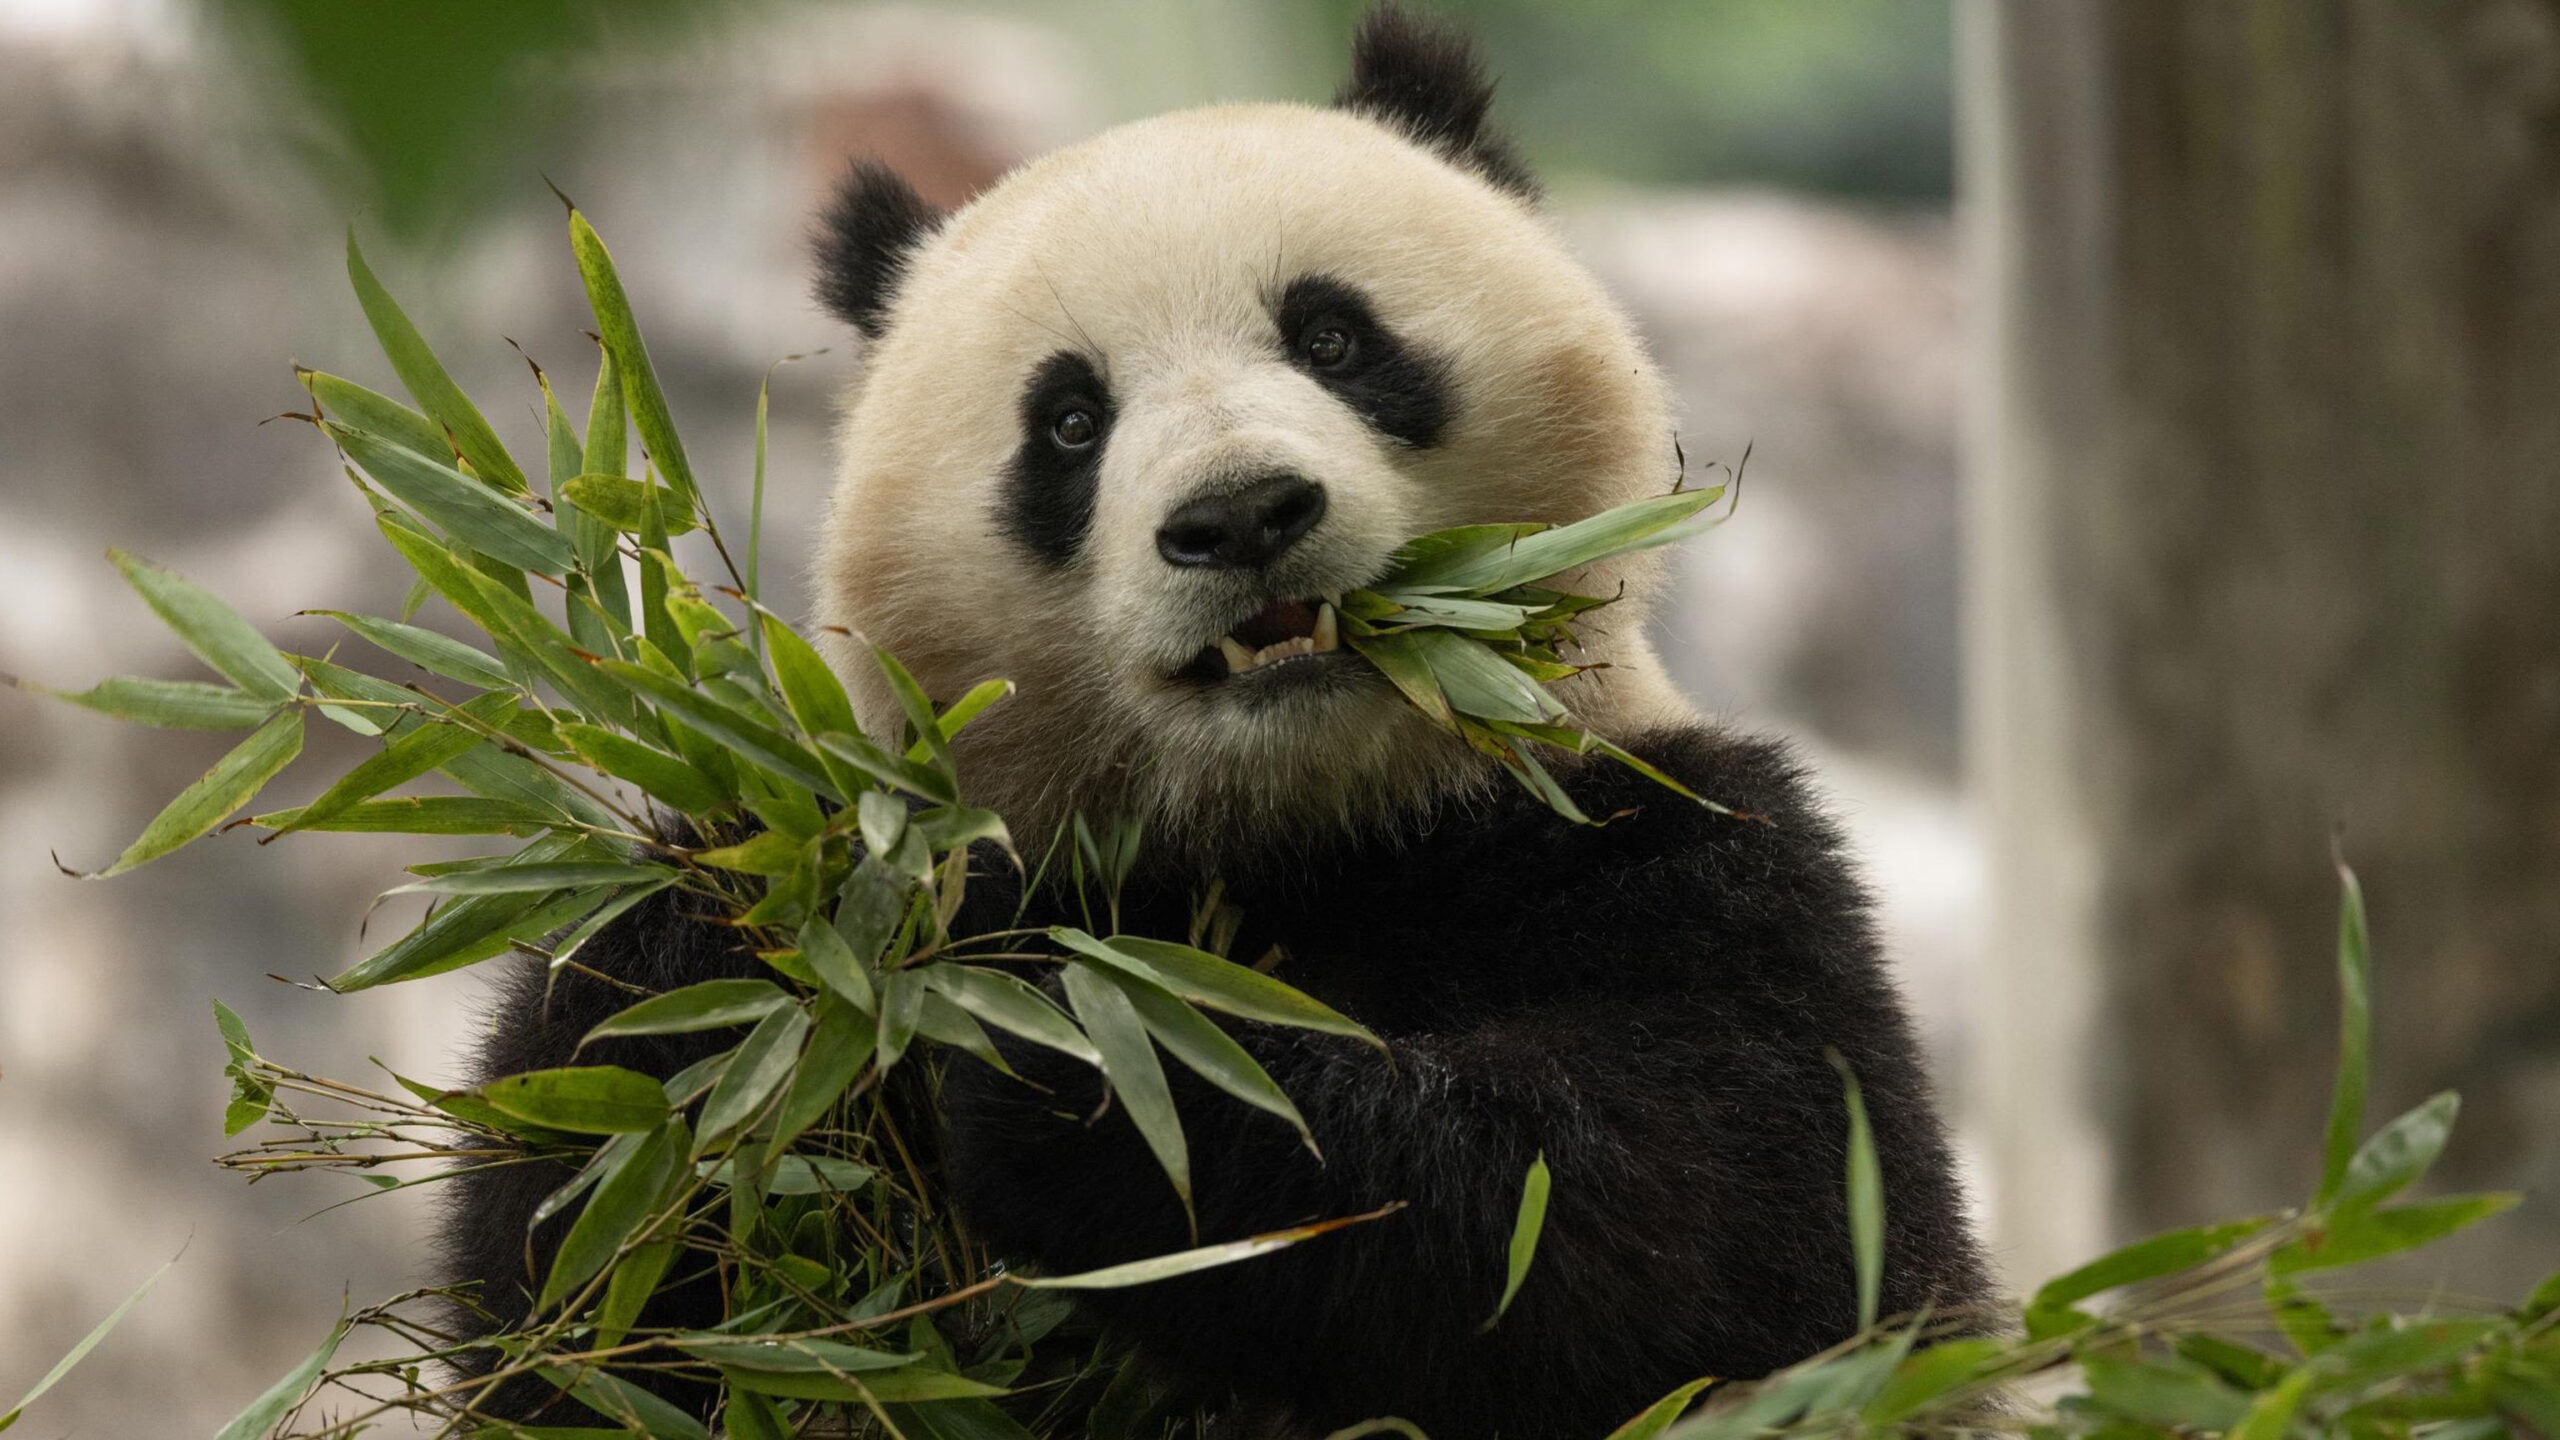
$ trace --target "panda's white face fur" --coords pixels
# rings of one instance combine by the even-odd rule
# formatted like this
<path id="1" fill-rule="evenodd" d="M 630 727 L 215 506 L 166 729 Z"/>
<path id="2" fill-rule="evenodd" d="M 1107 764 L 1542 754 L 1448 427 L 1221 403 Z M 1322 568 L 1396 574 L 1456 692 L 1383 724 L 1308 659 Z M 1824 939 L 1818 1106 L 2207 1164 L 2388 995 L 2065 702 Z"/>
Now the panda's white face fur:
<path id="1" fill-rule="evenodd" d="M 1490 782 L 1487 763 L 1422 720 L 1372 669 L 1330 641 L 1325 599 L 1377 579 L 1402 541 L 1454 523 L 1573 519 L 1669 486 L 1676 469 L 1663 387 L 1630 324 L 1525 200 L 1367 115 L 1300 106 L 1246 105 L 1183 112 L 1128 125 L 1018 169 L 902 255 L 841 431 L 843 462 L 820 570 L 822 619 L 890 649 L 939 701 L 993 676 L 1020 688 L 962 737 L 962 775 L 974 801 L 1003 810 L 1028 848 L 1072 813 L 1140 818 L 1154 848 L 1197 859 L 1368 827 Z M 1588 656 L 1608 665 L 1569 682 L 1563 698 L 1588 725 L 1618 733 L 1681 713 L 1642 634 L 1649 567 L 1637 563 L 1578 578 L 1588 592 L 1627 591 L 1585 628 Z M 869 662 L 850 648 L 839 658 L 874 734 L 894 734 L 899 712 Z"/>

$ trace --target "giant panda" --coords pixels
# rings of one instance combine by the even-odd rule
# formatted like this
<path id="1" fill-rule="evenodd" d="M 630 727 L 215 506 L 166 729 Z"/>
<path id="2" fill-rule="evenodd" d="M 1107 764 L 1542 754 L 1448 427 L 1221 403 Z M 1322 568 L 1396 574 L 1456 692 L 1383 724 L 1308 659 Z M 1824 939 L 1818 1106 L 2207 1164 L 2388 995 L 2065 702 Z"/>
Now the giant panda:
<path id="1" fill-rule="evenodd" d="M 1337 639 L 1330 598 L 1374 579 L 1403 540 L 1453 523 L 1569 519 L 1669 487 L 1677 470 L 1665 385 L 1629 320 L 1558 240 L 1520 156 L 1486 121 L 1492 88 L 1466 39 L 1389 7 L 1367 17 L 1336 104 L 1207 107 L 1127 125 L 1019 168 L 956 213 L 939 214 L 887 168 L 857 165 L 822 222 L 818 293 L 868 344 L 841 423 L 842 474 L 823 529 L 820 618 L 890 649 L 940 698 L 1000 675 L 1020 689 L 961 738 L 962 774 L 1026 838 L 1084 816 L 1144 826 L 1123 928 L 1178 936 L 1213 878 L 1244 916 L 1235 954 L 1278 954 L 1281 977 L 1372 1027 L 1388 1050 L 1303 1031 L 1231 1026 L 1305 1114 L 1321 1160 L 1283 1123 L 1200 1086 L 1176 1091 L 1195 1160 L 1197 1238 L 1214 1242 L 1403 1201 L 1401 1212 L 1252 1262 L 1085 1299 L 1165 1373 L 1263 1434 L 1312 1435 L 1371 1416 L 1398 1415 L 1441 1439 L 1598 1436 L 1687 1379 L 1763 1375 L 1852 1334 L 1858 1311 L 1844 1190 L 1847 1119 L 1834 1051 L 1863 1083 L 1885 1184 L 1884 1312 L 1976 1313 L 1989 1292 L 1929 1085 L 1839 835 L 1783 746 L 1704 724 L 1672 689 L 1644 634 L 1654 567 L 1628 561 L 1579 578 L 1586 593 L 1624 593 L 1584 634 L 1593 669 L 1560 687 L 1577 716 L 1735 813 L 1704 809 L 1615 766 L 1567 766 L 1561 781 L 1598 827 L 1571 825 L 1423 719 Z M 999 1254 L 1067 1272 L 1182 1248 L 1194 1234 L 1136 1131 L 1077 1063 L 1025 1048 L 1008 1074 L 955 1056 L 940 1095 L 947 1190 Z M 478 1325 L 522 1316 L 532 1209 L 560 1178 L 513 1166 L 471 1173 L 445 1226 L 449 1279 L 479 1284 Z M 558 1063 L 627 990 L 526 965 L 502 986 L 479 1067 L 492 1074 Z M 655 988 L 758 969 L 718 928 L 644 906 L 586 952 L 615 981 Z M 1541 1154 L 1556 1178 L 1537 1260 L 1506 1316 L 1488 1331 L 1525 1170 Z M 1073 920 L 1060 894 L 1009 891 L 1001 865 L 970 890 L 988 925 Z M 897 702 L 850 653 L 839 658 L 872 733 L 896 733 Z M 585 1054 L 669 1073 L 701 1051 L 672 1038 Z"/>

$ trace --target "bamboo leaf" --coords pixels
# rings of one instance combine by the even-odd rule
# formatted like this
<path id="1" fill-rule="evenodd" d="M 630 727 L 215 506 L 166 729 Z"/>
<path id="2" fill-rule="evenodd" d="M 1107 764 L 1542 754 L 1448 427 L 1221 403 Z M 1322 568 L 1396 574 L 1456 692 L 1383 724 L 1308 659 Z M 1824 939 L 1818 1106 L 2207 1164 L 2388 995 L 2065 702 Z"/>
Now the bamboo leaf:
<path id="1" fill-rule="evenodd" d="M 322 416 L 333 415 L 420 453 L 444 460 L 456 454 L 449 436 L 429 418 L 391 398 L 343 378 L 301 368 L 296 372 Z"/>
<path id="2" fill-rule="evenodd" d="M 869 1012 L 875 1008 L 874 990 L 865 962 L 857 956 L 833 925 L 814 919 L 803 926 L 799 935 L 800 953 L 810 969 L 826 987 L 857 1008 Z"/>
<path id="3" fill-rule="evenodd" d="M 545 1310 L 597 1275 L 631 1237 L 659 1210 L 685 1172 L 691 1137 L 682 1118 L 666 1114 L 666 1103 L 655 1082 L 647 1083 L 658 1104 L 659 1120 L 637 1128 L 647 1136 L 599 1175 L 594 1192 L 565 1235 L 545 1277 L 536 1308 Z"/>
<path id="4" fill-rule="evenodd" d="M 610 776 L 633 785 L 676 812 L 694 816 L 707 815 L 734 798 L 719 783 L 683 759 L 598 726 L 573 722 L 560 725 L 559 736 L 588 764 Z"/>
<path id="5" fill-rule="evenodd" d="M 973 687 L 960 699 L 944 710 L 937 719 L 936 728 L 946 743 L 956 738 L 974 719 L 997 701 L 1011 697 L 1016 692 L 1013 682 L 1005 680 L 987 680 Z M 920 739 L 908 749 L 907 759 L 921 763 L 929 759 L 932 752 L 926 741 Z"/>
<path id="6" fill-rule="evenodd" d="M 1710 1377 L 1691 1381 L 1667 1394 L 1612 1431 L 1606 1440 L 1653 1440 L 1678 1419 L 1700 1392 L 1718 1381 Z"/>
<path id="7" fill-rule="evenodd" d="M 668 1118 L 668 1102 L 659 1081 L 618 1066 L 578 1066 L 539 1070 L 501 1078 L 460 1093 L 479 1098 L 504 1114 L 545 1128 L 582 1134 L 612 1134 L 650 1131 Z"/>
<path id="8" fill-rule="evenodd" d="M 846 798 L 836 789 L 819 761 L 803 746 L 778 731 L 699 692 L 638 665 L 620 661 L 598 661 L 596 667 L 733 750 L 766 773 L 839 803 Z"/>
<path id="9" fill-rule="evenodd" d="M 218 1431 L 213 1440 L 263 1440 L 302 1399 L 318 1379 L 350 1328 L 342 1321 L 319 1347 Z"/>
<path id="10" fill-rule="evenodd" d="M 2342 890 L 2337 962 L 2341 996 L 2339 1057 L 2327 1130 L 2323 1174 L 2313 1202 L 2315 1207 L 2329 1205 L 2345 1183 L 2361 1131 L 2369 1071 L 2371 965 L 2369 935 L 2361 888 L 2353 872 L 2340 857 L 2335 863 Z"/>
<path id="11" fill-rule="evenodd" d="M 108 555 L 127 581 L 188 649 L 208 666 L 252 694 L 276 703 L 291 700 L 299 691 L 301 678 L 279 650 L 213 594 L 171 572 L 123 551 L 111 550 Z"/>
<path id="12" fill-rule="evenodd" d="M 1526 1276 L 1534 1257 L 1547 1212 L 1551 1181 L 1549 1169 L 1541 1153 L 1534 1158 L 1526 1174 L 1508 1252 L 1505 1287 L 1493 1314 L 1480 1328 L 1491 1331 L 1510 1306 Z"/>
<path id="13" fill-rule="evenodd" d="M 1825 1054 L 1842 1079 L 1848 1120 L 1846 1189 L 1846 1206 L 1852 1238 L 1861 1331 L 1872 1329 L 1878 1319 L 1884 1261 L 1885 1210 L 1881 1174 L 1872 1128 L 1859 1084 L 1846 1058 L 1834 1050 Z"/>
<path id="14" fill-rule="evenodd" d="M 1152 1283 L 1252 1259 L 1355 1224 L 1377 1221 L 1405 1207 L 1401 1200 L 1369 1212 L 1268 1232 L 1241 1240 L 1210 1245 L 1085 1272 L 1051 1276 L 1012 1275 L 1013 1282 L 1026 1288 L 1076 1290 L 1124 1288 Z"/>
<path id="15" fill-rule="evenodd" d="M 485 736 L 473 725 L 447 722 L 417 725 L 351 770 L 296 814 L 291 822 L 277 827 L 279 834 L 316 825 L 343 814 L 358 803 L 372 799 L 384 791 L 444 767 L 460 755 L 485 743 Z M 517 709 L 511 692 L 485 695 L 461 707 L 459 714 L 481 727 L 496 727 Z"/>
<path id="16" fill-rule="evenodd" d="M 1100 1064 L 1100 1055 L 1074 1022 L 1038 989 L 1011 975 L 990 969 L 941 963 L 927 968 L 924 975 L 933 989 L 988 1024 L 1090 1064 Z"/>
<path id="17" fill-rule="evenodd" d="M 1149 1034 L 1123 990 L 1080 966 L 1063 971 L 1064 992 L 1101 1060 L 1101 1069 L 1110 1081 L 1122 1107 L 1152 1151 L 1188 1212 L 1191 1205 L 1191 1182 L 1187 1148 L 1173 1101 Z"/>
<path id="18" fill-rule="evenodd" d="M 685 1033 L 751 1025 L 792 1004 L 790 996 L 768 981 L 757 979 L 716 979 L 692 984 L 646 999 L 628 1007 L 588 1030 L 579 1047 L 610 1037 Z"/>
<path id="19" fill-rule="evenodd" d="M 409 319 L 364 261 L 350 226 L 347 248 L 349 278 L 387 359 L 414 400 L 441 427 L 483 480 L 503 490 L 524 494 L 530 486 L 481 413 L 447 373 Z"/>
<path id="20" fill-rule="evenodd" d="M 1243 1018 L 1343 1035 L 1385 1049 L 1385 1043 L 1355 1022 L 1266 974 L 1190 947 L 1135 936 L 1117 936 L 1102 941 L 1074 927 L 1054 927 L 1049 936 L 1076 953 L 1159 986 L 1191 1002 Z"/>
<path id="21" fill-rule="evenodd" d="M 584 215 L 571 211 L 570 228 L 572 247 L 605 348 L 621 377 L 628 411 L 651 457 L 690 511 L 698 502 L 699 491 L 631 306 L 607 248 Z"/>
<path id="22" fill-rule="evenodd" d="M 302 613 L 334 618 L 368 641 L 435 674 L 487 689 L 509 689 L 516 681 L 496 658 L 474 647 L 426 628 L 335 610 L 313 610 Z"/>
<path id="23" fill-rule="evenodd" d="M 1302 1115 L 1254 1057 L 1230 1035 L 1183 1000 L 1154 985 L 1116 971 L 1101 971 L 1102 976 L 1123 991 L 1158 1044 L 1178 1061 L 1231 1096 L 1282 1119 L 1298 1131 L 1301 1141 L 1319 1161 L 1323 1155 Z"/>
<path id="24" fill-rule="evenodd" d="M 84 692 L 56 690 L 12 677 L 4 677 L 21 689 L 42 694 L 123 720 L 157 728 L 208 731 L 246 730 L 257 726 L 273 713 L 279 701 L 231 686 L 192 681 L 171 681 L 121 675 L 100 682 Z"/>
<path id="25" fill-rule="evenodd" d="M 566 481 L 561 491 L 581 512 L 618 531 L 636 535 L 646 530 L 653 489 L 668 536 L 680 535 L 696 528 L 680 496 L 665 488 L 616 474 L 580 474 Z"/>
<path id="26" fill-rule="evenodd" d="M 2372 1205 L 2390 1197 L 2423 1175 L 2442 1151 L 2449 1138 L 2459 1107 L 2459 1095 L 2446 1090 L 2399 1117 L 2367 1140 L 2353 1155 L 2334 1201 L 2339 1205 Z"/>
<path id="27" fill-rule="evenodd" d="M 812 1025 L 807 1012 L 794 1005 L 768 1014 L 738 1047 L 737 1054 L 706 1101 L 701 1116 L 700 1143 L 707 1145 L 756 1120 L 792 1072 Z"/>
<path id="28" fill-rule="evenodd" d="M 0 1413 L 0 1431 L 5 1431 L 19 1420 L 27 1408 L 53 1387 L 103 1341 L 122 1319 L 145 1298 L 175 1263 L 174 1259 L 159 1267 L 65 1354 L 5 1413 Z"/>
<path id="29" fill-rule="evenodd" d="M 387 894 L 436 893 L 481 896 L 540 894 L 600 886 L 657 882 L 672 878 L 673 872 L 664 867 L 618 862 L 511 862 L 482 869 L 435 875 L 391 889 Z"/>
<path id="30" fill-rule="evenodd" d="M 559 578 L 575 564 L 575 551 L 567 539 L 515 502 L 443 462 L 339 422 L 326 421 L 321 428 L 387 492 L 473 550 L 515 568 Z"/>
<path id="31" fill-rule="evenodd" d="M 170 853 L 201 836 L 242 807 L 299 754 L 303 741 L 303 715 L 296 709 L 279 712 L 220 759 L 206 773 L 172 800 L 109 867 L 85 878 L 107 878 L 127 872 Z"/>
<path id="32" fill-rule="evenodd" d="M 2501 1192 L 2454 1197 L 2378 1210 L 2345 1210 L 2334 1213 L 2329 1222 L 2276 1251 L 2270 1258 L 2270 1273 L 2281 1276 L 2359 1264 L 2426 1245 L 2512 1207 L 2521 1197 L 2512 1193 Z"/>

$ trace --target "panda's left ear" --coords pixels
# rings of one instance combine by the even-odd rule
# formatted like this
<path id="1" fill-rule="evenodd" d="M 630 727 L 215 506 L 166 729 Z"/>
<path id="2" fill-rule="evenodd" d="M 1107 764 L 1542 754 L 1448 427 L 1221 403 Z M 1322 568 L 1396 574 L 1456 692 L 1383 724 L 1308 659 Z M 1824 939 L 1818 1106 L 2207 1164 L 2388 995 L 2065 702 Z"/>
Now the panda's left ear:
<path id="1" fill-rule="evenodd" d="M 821 216 L 814 240 L 816 297 L 831 312 L 876 339 L 909 259 L 940 224 L 945 214 L 925 201 L 903 177 L 874 159 L 853 164 Z"/>
<path id="2" fill-rule="evenodd" d="M 1494 90 L 1472 38 L 1459 29 L 1414 14 L 1390 0 L 1379 0 L 1363 18 L 1354 41 L 1351 75 L 1334 97 L 1337 107 L 1378 120 L 1505 190 L 1533 201 L 1541 194 L 1539 184 L 1508 137 L 1486 122 Z"/>

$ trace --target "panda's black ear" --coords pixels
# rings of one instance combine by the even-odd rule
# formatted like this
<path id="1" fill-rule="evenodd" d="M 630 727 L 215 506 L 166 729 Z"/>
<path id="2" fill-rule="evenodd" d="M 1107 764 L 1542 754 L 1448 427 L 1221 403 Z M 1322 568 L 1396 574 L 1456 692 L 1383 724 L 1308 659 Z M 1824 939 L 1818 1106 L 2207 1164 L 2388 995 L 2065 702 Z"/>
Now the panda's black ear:
<path id="1" fill-rule="evenodd" d="M 1456 28 L 1415 14 L 1388 0 L 1382 0 L 1368 11 L 1355 34 L 1351 76 L 1335 95 L 1335 106 L 1385 123 L 1507 191 L 1535 201 L 1540 185 L 1508 137 L 1486 122 L 1494 90 L 1472 38 Z"/>
<path id="2" fill-rule="evenodd" d="M 942 221 L 944 214 L 926 202 L 904 178 L 875 159 L 856 162 L 838 185 L 830 203 L 822 213 L 814 240 L 816 297 L 831 312 L 876 339 L 908 259 Z"/>

